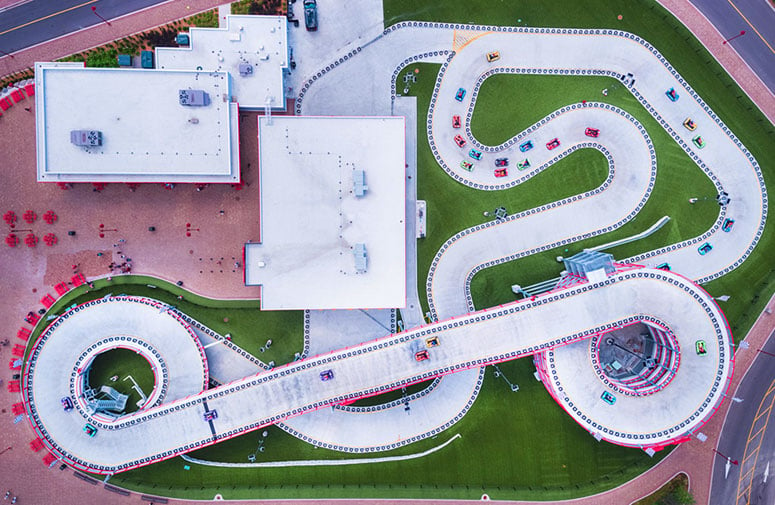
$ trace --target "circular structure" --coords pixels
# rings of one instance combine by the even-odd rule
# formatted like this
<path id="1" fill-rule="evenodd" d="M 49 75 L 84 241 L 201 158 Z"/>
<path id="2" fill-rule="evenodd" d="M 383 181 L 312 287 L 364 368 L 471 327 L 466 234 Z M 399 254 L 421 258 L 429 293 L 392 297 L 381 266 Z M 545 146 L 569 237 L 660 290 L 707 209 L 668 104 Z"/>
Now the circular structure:
<path id="1" fill-rule="evenodd" d="M 126 396 L 126 402 L 119 400 L 116 405 L 105 405 L 100 409 L 107 410 L 110 417 L 132 413 L 139 409 L 160 403 L 166 391 L 166 384 L 157 380 L 157 374 L 166 368 L 166 364 L 155 349 L 149 349 L 144 346 L 131 343 L 131 337 L 123 336 L 127 344 L 120 341 L 111 349 L 101 351 L 95 355 L 90 354 L 84 365 L 80 359 L 77 367 L 83 370 L 76 382 L 76 398 L 87 395 L 92 398 L 91 403 L 99 402 L 100 397 L 112 399 L 116 394 Z"/>
<path id="2" fill-rule="evenodd" d="M 67 459 L 65 449 L 87 442 L 82 429 L 88 424 L 97 428 L 97 434 L 119 420 L 124 421 L 142 413 L 142 408 L 159 405 L 201 392 L 208 383 L 208 368 L 203 348 L 188 324 L 166 305 L 155 300 L 125 296 L 93 300 L 72 308 L 52 322 L 39 338 L 30 354 L 25 375 L 24 399 L 34 428 L 53 453 Z M 85 385 L 86 373 L 96 356 L 117 348 L 129 349 L 143 356 L 148 362 L 154 375 L 155 386 L 144 402 L 139 412 L 119 417 L 95 410 L 93 402 L 88 402 Z M 70 461 L 76 466 L 88 467 L 88 462 Z M 74 408 L 65 410 L 66 397 Z"/>

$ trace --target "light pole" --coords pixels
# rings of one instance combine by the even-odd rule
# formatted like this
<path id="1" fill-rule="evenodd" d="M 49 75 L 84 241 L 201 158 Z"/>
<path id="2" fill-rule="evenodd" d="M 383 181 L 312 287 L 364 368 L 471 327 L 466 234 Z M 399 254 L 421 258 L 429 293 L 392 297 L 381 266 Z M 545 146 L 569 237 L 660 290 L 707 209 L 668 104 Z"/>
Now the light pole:
<path id="1" fill-rule="evenodd" d="M 105 23 L 109 26 L 112 26 L 110 22 L 99 14 L 96 10 L 96 6 L 91 6 L 91 9 L 93 13 Z"/>
<path id="2" fill-rule="evenodd" d="M 725 45 L 729 42 L 739 37 L 744 35 L 746 33 L 745 30 L 741 30 L 740 33 L 723 41 L 721 45 Z"/>
<path id="3" fill-rule="evenodd" d="M 727 456 L 726 456 L 714 448 L 711 450 L 727 460 L 727 462 L 728 462 L 734 465 L 738 465 L 740 463 L 736 460 L 733 460 Z"/>

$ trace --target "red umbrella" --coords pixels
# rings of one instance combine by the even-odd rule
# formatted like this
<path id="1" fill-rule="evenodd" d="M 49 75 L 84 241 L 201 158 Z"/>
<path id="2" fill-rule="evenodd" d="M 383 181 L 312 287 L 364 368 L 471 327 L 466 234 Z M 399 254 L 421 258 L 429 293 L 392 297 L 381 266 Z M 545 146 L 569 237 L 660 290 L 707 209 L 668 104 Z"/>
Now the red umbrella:
<path id="1" fill-rule="evenodd" d="M 44 214 L 43 219 L 49 224 L 53 224 L 58 218 L 58 217 L 53 211 L 49 210 Z"/>
<path id="2" fill-rule="evenodd" d="M 15 247 L 18 244 L 19 240 L 17 236 L 13 233 L 9 233 L 6 237 L 5 241 L 7 245 L 11 247 Z"/>
<path id="3" fill-rule="evenodd" d="M 55 234 L 51 233 L 44 235 L 44 242 L 45 242 L 47 246 L 52 246 L 56 244 L 58 240 Z"/>
<path id="4" fill-rule="evenodd" d="M 37 244 L 39 239 L 32 233 L 30 233 L 26 235 L 25 240 L 25 244 L 29 247 L 35 247 Z"/>
<path id="5" fill-rule="evenodd" d="M 24 213 L 23 218 L 27 223 L 31 224 L 37 219 L 37 215 L 34 211 L 30 210 L 28 210 Z"/>
<path id="6" fill-rule="evenodd" d="M 11 225 L 16 222 L 17 218 L 16 214 L 12 211 L 7 211 L 4 215 L 4 219 L 8 225 Z"/>

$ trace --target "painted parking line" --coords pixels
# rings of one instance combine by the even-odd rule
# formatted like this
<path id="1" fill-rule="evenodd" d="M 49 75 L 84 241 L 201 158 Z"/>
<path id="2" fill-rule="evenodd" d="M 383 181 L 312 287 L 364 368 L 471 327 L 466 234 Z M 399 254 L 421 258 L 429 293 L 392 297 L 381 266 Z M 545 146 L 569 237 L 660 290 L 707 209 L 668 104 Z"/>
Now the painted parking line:
<path id="1" fill-rule="evenodd" d="M 25 23 L 1 32 L 0 31 L 0 36 L 31 25 L 44 20 L 48 19 L 84 6 L 97 2 L 99 0 L 89 0 L 89 1 L 61 10 Z"/>
<path id="2" fill-rule="evenodd" d="M 736 499 L 736 504 L 748 504 L 756 468 L 757 459 L 775 401 L 775 381 L 774 379 L 761 401 L 755 417 L 751 425 L 741 465 L 741 474 L 738 483 L 738 489 Z M 758 421 L 763 418 L 763 423 Z M 750 466 L 747 465 L 750 460 L 751 462 Z M 758 439 L 754 444 L 751 443 Z"/>

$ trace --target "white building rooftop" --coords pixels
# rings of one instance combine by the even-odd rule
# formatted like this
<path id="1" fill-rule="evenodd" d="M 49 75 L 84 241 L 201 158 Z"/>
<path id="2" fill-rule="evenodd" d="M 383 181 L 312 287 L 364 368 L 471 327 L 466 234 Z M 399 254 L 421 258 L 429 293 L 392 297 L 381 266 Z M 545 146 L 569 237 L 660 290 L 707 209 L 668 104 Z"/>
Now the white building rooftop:
<path id="1" fill-rule="evenodd" d="M 263 309 L 336 309 L 404 307 L 406 303 L 405 248 L 405 130 L 403 117 L 274 117 L 259 117 L 259 140 L 261 243 L 247 243 L 245 250 L 246 285 L 262 285 L 261 304 Z M 354 176 L 359 169 L 363 171 L 368 190 L 360 198 L 354 192 Z"/>
<path id="2" fill-rule="evenodd" d="M 289 54 L 288 49 L 287 18 L 282 16 L 229 15 L 220 28 L 189 28 L 190 46 L 176 48 L 156 47 L 156 65 L 158 69 L 204 70 L 229 73 L 233 100 L 239 103 L 240 108 L 259 109 L 269 104 L 271 108 L 284 110 L 284 71 L 288 69 Z"/>
<path id="3" fill-rule="evenodd" d="M 240 180 L 238 117 L 237 104 L 231 101 L 228 74 L 224 72 L 205 72 L 197 71 L 85 68 L 82 63 L 36 63 L 35 70 L 36 93 L 37 177 L 38 182 L 159 182 L 236 183 Z M 180 90 L 200 90 L 207 94 L 210 103 L 204 106 L 186 106 L 181 104 Z M 101 135 L 101 145 L 76 145 L 97 137 Z"/>

